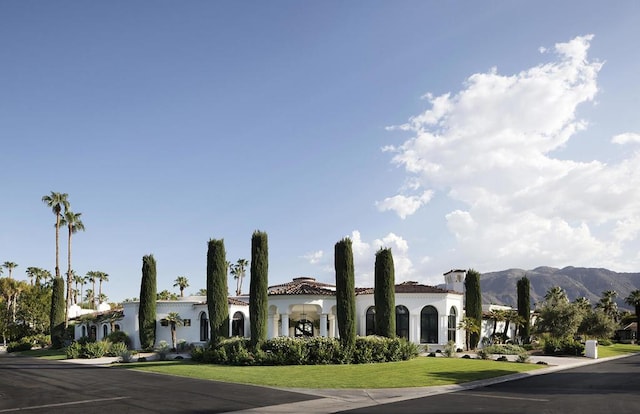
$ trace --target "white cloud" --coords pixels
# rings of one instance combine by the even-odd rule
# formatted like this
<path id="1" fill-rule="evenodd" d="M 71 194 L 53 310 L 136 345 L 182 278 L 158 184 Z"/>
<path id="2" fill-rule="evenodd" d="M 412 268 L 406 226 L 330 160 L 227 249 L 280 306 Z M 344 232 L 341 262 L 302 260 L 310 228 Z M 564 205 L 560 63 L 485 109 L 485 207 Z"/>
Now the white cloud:
<path id="1" fill-rule="evenodd" d="M 319 250 L 314 252 L 308 253 L 302 256 L 305 259 L 311 264 L 317 264 L 322 259 L 324 254 L 322 250 Z"/>
<path id="2" fill-rule="evenodd" d="M 393 210 L 402 220 L 413 214 L 421 207 L 429 202 L 433 195 L 433 190 L 427 190 L 418 196 L 412 195 L 414 196 L 397 195 L 386 198 L 381 202 L 376 202 L 376 205 L 379 211 L 384 211 Z"/>
<path id="3" fill-rule="evenodd" d="M 457 94 L 426 95 L 432 106 L 396 129 L 411 131 L 413 136 L 400 146 L 385 148 L 394 153 L 392 162 L 404 168 L 410 180 L 418 180 L 420 188 L 427 189 L 423 196 L 406 195 L 404 191 L 377 204 L 381 211 L 394 210 L 402 219 L 413 214 L 433 197 L 432 191 L 440 191 L 458 206 L 443 217 L 457 244 L 453 255 L 460 262 L 456 265 L 498 270 L 507 266 L 568 265 L 638 267 L 637 245 L 640 228 L 640 154 L 633 154 L 619 163 L 609 165 L 598 161 L 582 162 L 554 157 L 554 151 L 562 148 L 589 124 L 577 116 L 578 106 L 594 101 L 597 91 L 597 76 L 603 64 L 586 57 L 593 36 L 587 35 L 554 46 L 554 61 L 541 64 L 512 75 L 502 75 L 496 69 L 471 75 Z M 611 140 L 617 144 L 640 142 L 640 134 L 619 134 Z M 633 252 L 634 262 L 619 260 Z"/>
<path id="4" fill-rule="evenodd" d="M 640 143 L 640 134 L 636 133 L 622 133 L 624 134 L 619 134 L 614 136 L 611 141 L 616 144 L 620 144 L 621 145 L 629 143 Z"/>

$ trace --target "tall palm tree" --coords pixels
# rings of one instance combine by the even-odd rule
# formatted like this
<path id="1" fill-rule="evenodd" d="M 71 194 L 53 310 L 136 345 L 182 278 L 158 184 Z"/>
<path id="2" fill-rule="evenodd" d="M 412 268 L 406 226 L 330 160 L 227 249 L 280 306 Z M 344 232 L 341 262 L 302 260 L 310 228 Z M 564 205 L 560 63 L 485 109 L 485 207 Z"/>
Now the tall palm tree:
<path id="1" fill-rule="evenodd" d="M 180 296 L 184 298 L 184 289 L 189 286 L 188 280 L 187 277 L 183 276 L 179 276 L 175 279 L 173 287 L 179 287 L 180 291 Z"/>
<path id="2" fill-rule="evenodd" d="M 231 264 L 230 267 L 231 273 L 236 281 L 237 285 L 236 292 L 236 296 L 240 296 L 242 291 L 242 283 L 245 276 L 246 270 L 247 265 L 248 267 L 248 261 L 245 259 L 239 259 L 235 265 Z"/>
<path id="3" fill-rule="evenodd" d="M 560 286 L 551 287 L 547 292 L 544 297 L 545 301 L 551 306 L 554 306 L 562 302 L 567 302 L 568 298 L 565 291 Z"/>
<path id="4" fill-rule="evenodd" d="M 617 292 L 613 290 L 610 290 L 602 292 L 602 296 L 598 303 L 596 304 L 596 308 L 602 309 L 603 312 L 612 318 L 616 323 L 619 319 L 619 316 L 617 304 L 615 301 L 616 295 L 617 297 Z"/>
<path id="5" fill-rule="evenodd" d="M 28 267 L 25 272 L 30 281 L 30 285 L 33 286 L 34 284 L 34 278 L 35 280 L 40 269 L 36 267 Z"/>
<path id="6" fill-rule="evenodd" d="M 94 291 L 91 289 L 87 289 L 86 292 L 84 300 L 92 304 L 92 308 L 94 308 L 95 300 Z"/>
<path id="7" fill-rule="evenodd" d="M 91 283 L 92 283 L 91 295 L 91 299 L 92 309 L 95 309 L 95 284 L 97 277 L 98 272 L 96 271 L 88 271 L 86 275 L 86 280 Z M 87 297 L 89 297 L 88 293 L 87 292 Z M 89 289 L 86 291 L 89 292 Z"/>
<path id="8" fill-rule="evenodd" d="M 52 191 L 50 195 L 46 195 L 42 197 L 42 200 L 48 207 L 52 208 L 53 213 L 56 215 L 55 233 L 56 239 L 55 238 L 56 248 L 56 256 L 55 277 L 60 277 L 59 260 L 59 232 L 62 210 L 62 209 L 69 210 L 68 193 L 58 193 Z"/>
<path id="9" fill-rule="evenodd" d="M 109 281 L 109 276 L 108 274 L 104 272 L 98 271 L 97 273 L 97 277 L 99 284 L 99 292 L 98 297 L 101 302 L 102 292 L 102 283 L 105 282 Z"/>
<path id="10" fill-rule="evenodd" d="M 490 311 L 488 315 L 491 320 L 493 320 L 493 330 L 492 337 L 495 337 L 497 328 L 497 323 L 499 322 L 503 322 L 505 319 L 505 314 L 503 310 L 497 309 L 495 309 Z"/>
<path id="11" fill-rule="evenodd" d="M 8 277 L 10 280 L 12 277 L 12 272 L 14 268 L 18 267 L 18 264 L 17 264 L 13 262 L 5 261 L 2 266 L 8 269 L 9 272 Z"/>
<path id="12" fill-rule="evenodd" d="M 75 284 L 75 288 L 76 292 L 79 292 L 80 296 L 80 298 L 82 301 L 84 282 L 85 284 L 85 279 L 84 277 L 79 275 L 74 271 L 72 271 L 73 276 L 72 277 Z M 75 299 L 75 303 L 78 304 L 77 297 L 76 295 Z M 80 289 L 78 289 L 78 286 L 80 286 Z"/>
<path id="13" fill-rule="evenodd" d="M 69 210 L 68 205 L 60 222 L 61 225 L 67 226 L 68 230 L 68 261 L 66 298 L 65 317 L 65 327 L 68 327 L 69 313 L 69 309 L 72 298 L 72 282 L 73 284 L 72 275 L 71 259 L 72 247 L 72 234 L 73 234 L 79 231 L 84 231 L 85 229 L 84 225 L 80 217 L 83 213 L 74 213 Z"/>
<path id="14" fill-rule="evenodd" d="M 636 289 L 629 294 L 625 299 L 625 303 L 631 306 L 634 306 L 635 310 L 636 318 L 636 325 L 637 329 L 636 336 L 636 342 L 640 344 L 640 289 Z"/>
<path id="15" fill-rule="evenodd" d="M 177 349 L 177 332 L 176 327 L 183 325 L 183 320 L 177 312 L 170 312 L 165 319 L 169 323 L 171 331 L 172 347 L 174 351 Z"/>

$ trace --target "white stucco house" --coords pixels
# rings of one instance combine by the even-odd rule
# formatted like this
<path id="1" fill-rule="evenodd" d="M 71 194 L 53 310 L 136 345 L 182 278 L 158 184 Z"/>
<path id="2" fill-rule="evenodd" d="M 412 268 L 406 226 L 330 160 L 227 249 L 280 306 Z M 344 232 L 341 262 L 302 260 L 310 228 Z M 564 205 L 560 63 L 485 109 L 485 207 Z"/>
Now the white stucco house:
<path id="1" fill-rule="evenodd" d="M 445 288 L 424 285 L 414 282 L 404 282 L 395 286 L 396 334 L 418 344 L 427 346 L 429 350 L 441 349 L 451 339 L 458 348 L 464 348 L 465 333 L 457 327 L 463 315 L 464 296 L 462 292 L 465 270 L 453 270 L 444 274 L 446 283 Z M 319 282 L 310 277 L 298 277 L 287 283 L 268 287 L 268 337 L 287 336 L 291 337 L 306 336 L 338 337 L 335 285 Z M 205 296 L 192 296 L 177 300 L 157 302 L 157 317 L 156 344 L 163 340 L 171 344 L 170 328 L 162 320 L 171 312 L 177 312 L 184 321 L 184 326 L 177 327 L 177 338 L 192 344 L 205 344 L 209 339 L 208 311 Z M 121 311 L 106 311 L 104 319 L 90 326 L 91 332 L 87 332 L 87 324 L 76 324 L 76 338 L 92 333 L 100 340 L 114 330 L 121 330 L 128 334 L 134 348 L 140 348 L 138 321 L 139 302 L 125 302 Z M 356 288 L 357 334 L 361 336 L 373 334 L 375 327 L 374 288 Z M 229 315 L 229 331 L 232 336 L 250 337 L 248 296 L 228 297 Z M 113 324 L 113 317 L 108 318 L 109 312 L 121 312 L 120 318 Z"/>

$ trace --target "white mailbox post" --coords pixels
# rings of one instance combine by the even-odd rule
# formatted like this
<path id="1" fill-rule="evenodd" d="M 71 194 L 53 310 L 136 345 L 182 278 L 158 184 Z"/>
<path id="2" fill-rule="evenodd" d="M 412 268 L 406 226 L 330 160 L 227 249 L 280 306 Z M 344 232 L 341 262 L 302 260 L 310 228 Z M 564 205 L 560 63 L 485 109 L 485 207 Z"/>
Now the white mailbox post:
<path id="1" fill-rule="evenodd" d="M 597 359 L 598 355 L 597 340 L 587 340 L 585 344 L 585 356 L 588 358 Z"/>

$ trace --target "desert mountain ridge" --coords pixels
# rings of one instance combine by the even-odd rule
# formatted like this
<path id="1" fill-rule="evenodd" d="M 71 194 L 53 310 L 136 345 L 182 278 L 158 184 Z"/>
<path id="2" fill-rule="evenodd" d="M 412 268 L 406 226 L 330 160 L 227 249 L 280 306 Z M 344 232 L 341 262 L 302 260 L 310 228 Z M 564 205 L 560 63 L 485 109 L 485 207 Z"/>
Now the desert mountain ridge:
<path id="1" fill-rule="evenodd" d="M 597 303 L 604 291 L 613 290 L 617 292 L 616 302 L 621 309 L 632 309 L 623 302 L 632 290 L 640 289 L 640 273 L 621 273 L 602 268 L 587 268 L 570 266 L 561 269 L 547 266 L 542 266 L 531 270 L 515 269 L 483 273 L 480 280 L 483 303 L 506 305 L 516 307 L 517 299 L 517 293 L 516 286 L 517 280 L 526 275 L 530 282 L 531 307 L 534 307 L 536 303 L 542 301 L 547 291 L 554 286 L 559 286 L 564 289 L 571 301 L 579 297 L 586 297 L 593 304 Z"/>

